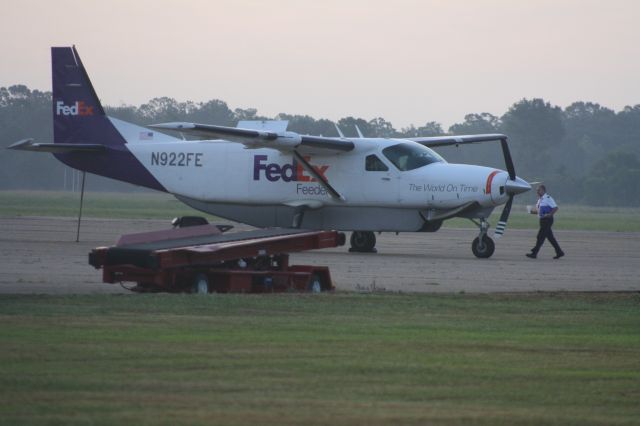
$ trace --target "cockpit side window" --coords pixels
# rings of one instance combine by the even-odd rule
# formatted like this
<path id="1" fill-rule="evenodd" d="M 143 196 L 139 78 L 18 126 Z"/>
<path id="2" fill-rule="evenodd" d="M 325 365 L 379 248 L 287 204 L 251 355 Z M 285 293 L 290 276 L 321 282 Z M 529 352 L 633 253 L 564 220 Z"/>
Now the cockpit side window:
<path id="1" fill-rule="evenodd" d="M 382 152 L 386 158 L 390 161 L 401 171 L 406 171 L 415 169 L 430 164 L 438 162 L 445 162 L 443 158 L 429 148 L 418 144 L 408 143 L 402 143 L 382 149 Z"/>
<path id="2" fill-rule="evenodd" d="M 365 170 L 368 171 L 388 171 L 388 167 L 374 154 L 370 154 L 372 155 L 368 155 L 365 159 Z"/>

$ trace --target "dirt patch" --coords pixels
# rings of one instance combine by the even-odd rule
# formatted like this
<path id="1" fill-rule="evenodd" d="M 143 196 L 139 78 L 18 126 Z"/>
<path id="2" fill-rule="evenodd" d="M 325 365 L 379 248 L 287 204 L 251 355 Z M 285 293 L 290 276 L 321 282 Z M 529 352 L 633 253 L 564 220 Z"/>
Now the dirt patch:
<path id="1" fill-rule="evenodd" d="M 442 229 L 436 233 L 411 233 L 396 235 L 390 232 L 378 235 L 377 254 L 347 253 L 347 247 L 295 254 L 291 258 L 292 263 L 329 266 L 338 290 L 349 291 L 455 292 L 602 291 L 640 291 L 640 233 L 556 231 L 557 237 L 567 256 L 559 260 L 553 260 L 553 249 L 546 244 L 535 261 L 523 256 L 534 244 L 536 230 L 508 230 L 504 237 L 496 242 L 496 252 L 491 259 L 477 259 L 472 255 L 470 245 L 477 232 L 471 229 Z M 0 219 L 0 293 L 116 293 L 129 292 L 119 286 L 101 283 L 101 272 L 88 265 L 88 253 L 93 247 L 113 244 L 120 234 L 165 229 L 170 225 L 168 220 L 87 219 L 83 221 L 80 242 L 75 242 L 76 222 L 71 218 L 21 217 Z M 238 224 L 236 230 L 249 229 Z"/>

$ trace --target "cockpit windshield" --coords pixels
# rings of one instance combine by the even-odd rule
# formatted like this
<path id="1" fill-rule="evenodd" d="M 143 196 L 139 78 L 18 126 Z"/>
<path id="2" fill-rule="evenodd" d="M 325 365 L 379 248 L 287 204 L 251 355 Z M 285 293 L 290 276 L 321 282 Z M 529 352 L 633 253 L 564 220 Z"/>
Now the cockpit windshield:
<path id="1" fill-rule="evenodd" d="M 429 148 L 415 143 L 399 143 L 399 144 L 388 147 L 382 150 L 382 152 L 386 158 L 390 161 L 401 171 L 405 171 L 412 170 L 432 163 L 443 162 L 447 162 L 435 152 Z"/>

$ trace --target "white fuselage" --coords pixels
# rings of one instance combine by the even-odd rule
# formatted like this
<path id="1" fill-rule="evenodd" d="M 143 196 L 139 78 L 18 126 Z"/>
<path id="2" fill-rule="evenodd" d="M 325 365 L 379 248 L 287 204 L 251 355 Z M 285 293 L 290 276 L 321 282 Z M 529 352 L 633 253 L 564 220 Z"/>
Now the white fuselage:
<path id="1" fill-rule="evenodd" d="M 292 154 L 273 149 L 247 149 L 236 143 L 220 141 L 171 141 L 128 144 L 128 148 L 137 158 L 169 192 L 181 198 L 209 204 L 293 206 L 304 205 L 314 209 L 326 207 L 362 207 L 404 209 L 419 211 L 452 209 L 473 201 L 484 207 L 492 208 L 505 202 L 508 197 L 501 188 L 508 177 L 505 172 L 486 167 L 438 162 L 407 171 L 400 171 L 381 153 L 384 148 L 404 141 L 389 139 L 371 139 L 370 148 L 338 154 L 308 156 L 307 160 L 343 197 L 345 201 L 332 198 L 323 185 L 313 179 L 295 159 Z M 373 153 L 388 167 L 387 171 L 369 171 L 365 169 L 365 157 Z"/>
<path id="2" fill-rule="evenodd" d="M 481 166 L 447 163 L 443 160 L 410 170 L 402 171 L 385 156 L 383 149 L 399 144 L 414 144 L 423 150 L 432 151 L 414 142 L 404 140 L 365 138 L 352 151 L 340 153 L 310 153 L 304 157 L 344 199 L 335 198 L 296 161 L 292 153 L 270 148 L 248 149 L 239 143 L 217 140 L 186 141 L 156 132 L 153 140 L 139 140 L 140 127 L 112 118 L 112 122 L 127 141 L 127 148 L 167 191 L 194 208 L 226 218 L 258 226 L 290 226 L 294 208 L 305 207 L 303 227 L 318 229 L 393 231 L 415 231 L 421 229 L 429 212 L 443 212 L 474 202 L 478 204 L 477 217 L 487 218 L 496 205 L 504 204 L 508 198 L 503 188 L 509 176 L 506 172 Z M 384 165 L 385 171 L 368 171 L 364 159 L 374 154 Z"/>

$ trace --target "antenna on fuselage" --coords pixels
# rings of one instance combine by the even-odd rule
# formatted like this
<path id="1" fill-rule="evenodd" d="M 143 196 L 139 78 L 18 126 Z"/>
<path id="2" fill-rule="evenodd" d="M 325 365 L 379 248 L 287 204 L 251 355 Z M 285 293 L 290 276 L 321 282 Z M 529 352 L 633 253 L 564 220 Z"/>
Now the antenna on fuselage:
<path id="1" fill-rule="evenodd" d="M 341 138 L 344 138 L 344 135 L 340 129 L 337 123 L 334 123 L 336 129 L 338 133 Z"/>
<path id="2" fill-rule="evenodd" d="M 364 137 L 357 124 L 355 124 L 355 127 L 358 134 L 359 138 L 363 138 Z"/>

